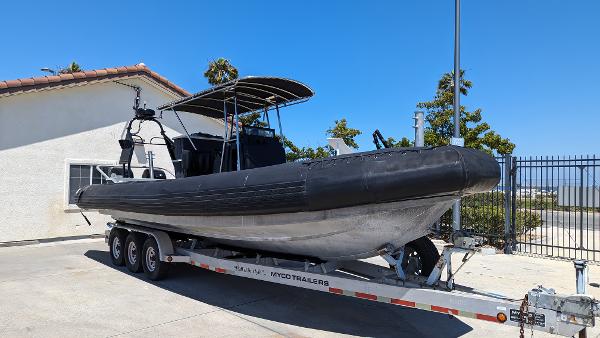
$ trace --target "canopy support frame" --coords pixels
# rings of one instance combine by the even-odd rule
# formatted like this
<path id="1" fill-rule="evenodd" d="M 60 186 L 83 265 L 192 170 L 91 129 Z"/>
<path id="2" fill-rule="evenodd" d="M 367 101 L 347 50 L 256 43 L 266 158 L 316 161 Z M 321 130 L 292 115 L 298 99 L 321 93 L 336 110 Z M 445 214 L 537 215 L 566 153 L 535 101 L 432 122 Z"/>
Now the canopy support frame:
<path id="1" fill-rule="evenodd" d="M 234 90 L 234 113 L 235 117 L 236 139 L 236 167 L 237 171 L 241 171 L 240 152 L 240 148 L 239 127 L 239 119 L 238 115 L 237 98 L 237 94 Z"/>
<path id="2" fill-rule="evenodd" d="M 191 144 L 194 150 L 197 151 L 197 149 L 192 140 L 190 135 L 187 130 L 187 129 L 183 123 L 177 112 L 174 108 L 171 108 L 171 109 L 174 113 L 182 127 L 185 132 L 187 137 Z"/>
<path id="3" fill-rule="evenodd" d="M 282 130 L 282 125 L 280 115 L 279 106 L 277 102 L 275 103 L 275 107 L 277 115 L 279 131 L 280 136 L 282 144 L 285 144 L 284 140 L 284 136 Z"/>
<path id="4" fill-rule="evenodd" d="M 266 105 L 264 108 L 263 118 L 263 122 L 266 119 L 267 124 L 268 128 L 271 128 L 269 117 L 268 111 L 268 107 Z"/>
<path id="5" fill-rule="evenodd" d="M 222 172 L 223 168 L 225 154 L 226 142 L 227 144 L 229 138 L 228 135 L 228 131 L 227 110 L 227 101 L 226 98 L 223 102 L 224 108 L 223 106 L 224 112 L 224 133 L 222 149 L 220 164 L 219 172 Z"/>

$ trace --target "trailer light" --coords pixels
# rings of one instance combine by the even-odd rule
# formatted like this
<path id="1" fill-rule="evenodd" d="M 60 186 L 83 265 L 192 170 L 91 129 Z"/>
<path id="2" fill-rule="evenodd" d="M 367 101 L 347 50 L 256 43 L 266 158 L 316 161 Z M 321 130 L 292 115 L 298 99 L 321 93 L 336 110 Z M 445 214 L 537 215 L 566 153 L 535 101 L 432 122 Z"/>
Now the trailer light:
<path id="1" fill-rule="evenodd" d="M 507 318 L 506 314 L 502 312 L 499 312 L 496 317 L 499 322 L 502 323 L 506 322 Z"/>
<path id="2" fill-rule="evenodd" d="M 172 262 L 172 258 L 173 260 L 172 256 L 168 256 L 167 259 L 168 262 Z"/>

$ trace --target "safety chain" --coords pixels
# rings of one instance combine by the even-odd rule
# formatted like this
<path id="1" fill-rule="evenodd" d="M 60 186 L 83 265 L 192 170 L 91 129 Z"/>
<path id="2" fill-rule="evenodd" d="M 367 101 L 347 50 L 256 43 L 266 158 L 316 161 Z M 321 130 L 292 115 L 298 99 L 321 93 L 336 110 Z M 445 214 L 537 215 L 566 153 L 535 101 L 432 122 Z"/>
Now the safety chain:
<path id="1" fill-rule="evenodd" d="M 524 298 L 520 306 L 519 324 L 520 332 L 520 338 L 524 338 L 524 328 L 526 317 L 528 313 L 528 294 L 525 294 Z"/>
<path id="2" fill-rule="evenodd" d="M 534 306 L 533 317 L 533 322 L 531 326 L 531 337 L 533 338 L 534 331 L 533 326 L 536 322 L 537 311 L 538 307 L 538 303 L 540 296 L 540 292 L 536 293 L 536 298 Z M 540 290 L 542 289 L 542 285 L 537 286 Z"/>

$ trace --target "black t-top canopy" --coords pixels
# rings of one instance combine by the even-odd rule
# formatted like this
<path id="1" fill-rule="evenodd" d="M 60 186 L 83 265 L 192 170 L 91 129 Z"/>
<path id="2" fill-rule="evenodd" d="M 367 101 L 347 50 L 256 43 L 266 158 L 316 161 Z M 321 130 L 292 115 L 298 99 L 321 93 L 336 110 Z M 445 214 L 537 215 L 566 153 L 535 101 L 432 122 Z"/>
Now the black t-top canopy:
<path id="1" fill-rule="evenodd" d="M 237 111 L 239 115 L 251 112 L 267 110 L 277 105 L 279 107 L 301 102 L 310 98 L 314 93 L 309 87 L 297 81 L 283 78 L 271 77 L 246 77 L 228 82 L 184 98 L 162 105 L 157 109 L 166 110 L 184 111 L 216 118 L 224 118 L 224 108 L 229 116 L 235 113 L 234 98 L 237 102 Z"/>

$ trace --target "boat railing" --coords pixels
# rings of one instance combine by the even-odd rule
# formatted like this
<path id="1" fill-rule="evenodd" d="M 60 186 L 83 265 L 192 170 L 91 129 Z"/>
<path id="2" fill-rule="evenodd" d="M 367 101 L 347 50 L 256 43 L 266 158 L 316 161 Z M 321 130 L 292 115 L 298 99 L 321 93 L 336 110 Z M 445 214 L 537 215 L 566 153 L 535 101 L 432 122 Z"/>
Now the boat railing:
<path id="1" fill-rule="evenodd" d="M 110 181 L 114 183 L 120 183 L 136 181 L 154 181 L 162 179 L 153 178 L 153 175 L 150 175 L 150 177 L 146 178 L 124 177 L 123 175 L 118 175 L 114 173 L 109 174 L 111 169 L 116 168 L 122 168 L 118 165 L 111 166 L 101 165 L 97 165 L 95 168 L 106 181 Z M 157 170 L 161 170 L 169 174 L 172 178 L 176 178 L 174 174 L 166 168 L 153 166 L 131 166 L 130 169 L 142 169 Z M 102 169 L 105 169 L 109 171 L 109 173 L 106 172 Z"/>

